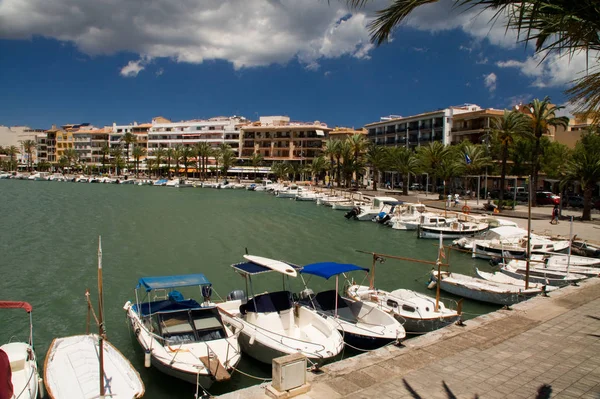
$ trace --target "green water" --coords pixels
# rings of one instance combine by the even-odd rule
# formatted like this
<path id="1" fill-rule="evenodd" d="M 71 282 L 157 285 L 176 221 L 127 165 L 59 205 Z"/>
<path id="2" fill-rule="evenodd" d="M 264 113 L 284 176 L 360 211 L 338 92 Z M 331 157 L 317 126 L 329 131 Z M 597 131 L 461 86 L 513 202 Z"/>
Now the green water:
<path id="1" fill-rule="evenodd" d="M 233 289 L 244 289 L 242 278 L 231 269 L 231 264 L 241 261 L 245 247 L 252 254 L 303 264 L 321 261 L 351 262 L 369 268 L 372 257 L 354 251 L 359 249 L 435 261 L 437 249 L 435 240 L 418 240 L 414 232 L 398 231 L 369 222 L 347 221 L 344 212 L 306 202 L 280 199 L 266 193 L 241 190 L 185 189 L 143 186 L 0 180 L 0 294 L 0 299 L 29 301 L 33 306 L 35 348 L 41 366 L 52 338 L 85 333 L 87 308 L 84 298 L 85 289 L 89 287 L 95 300 L 97 289 L 97 236 L 102 235 L 105 305 L 105 317 L 109 340 L 132 362 L 143 378 L 147 399 L 192 398 L 196 387 L 143 367 L 143 355 L 127 326 L 123 304 L 134 299 L 134 288 L 139 277 L 204 272 L 222 298 Z M 388 290 L 407 288 L 426 293 L 428 265 L 389 260 L 377 268 L 377 287 Z M 5 342 L 13 335 L 25 341 L 27 334 L 27 317 L 23 311 L 4 310 L 0 320 L 0 341 Z M 489 269 L 485 261 L 471 259 L 469 255 L 453 252 L 451 262 L 454 271 L 473 275 L 473 266 Z M 211 394 L 219 394 L 258 382 L 236 373 L 230 382 L 212 385 Z M 257 292 L 281 287 L 281 279 L 271 274 L 255 278 Z M 257 376 L 268 376 L 271 368 L 243 358 L 239 368 Z M 497 308 L 466 300 L 463 309 L 468 318 Z M 334 282 L 315 278 L 309 283 L 314 290 L 332 288 Z M 302 287 L 300 281 L 292 281 L 292 289 L 299 291 Z"/>

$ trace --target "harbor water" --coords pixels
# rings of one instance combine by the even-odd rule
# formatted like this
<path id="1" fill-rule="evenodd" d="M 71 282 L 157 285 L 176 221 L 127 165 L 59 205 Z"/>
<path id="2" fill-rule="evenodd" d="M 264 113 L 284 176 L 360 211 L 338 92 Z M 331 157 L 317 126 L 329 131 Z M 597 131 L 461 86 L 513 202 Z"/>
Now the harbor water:
<path id="1" fill-rule="evenodd" d="M 309 202 L 280 199 L 263 192 L 190 188 L 185 189 L 145 186 L 36 181 L 0 180 L 0 215 L 2 222 L 0 232 L 0 299 L 29 301 L 33 306 L 34 342 L 41 370 L 47 349 L 53 338 L 85 333 L 87 309 L 84 293 L 90 288 L 94 304 L 97 291 L 97 256 L 98 236 L 102 236 L 105 308 L 105 320 L 109 340 L 129 359 L 140 374 L 146 386 L 146 399 L 194 398 L 195 387 L 162 374 L 153 368 L 144 369 L 143 354 L 128 327 L 123 306 L 127 300 L 135 301 L 134 289 L 139 278 L 145 276 L 202 273 L 213 283 L 214 291 L 224 298 L 233 289 L 245 289 L 243 280 L 229 265 L 241 261 L 247 247 L 248 253 L 291 262 L 299 265 L 322 261 L 335 261 L 371 267 L 372 257 L 355 251 L 362 250 L 434 261 L 437 256 L 437 240 L 417 240 L 415 232 L 398 231 L 375 223 L 346 220 L 343 212 Z M 406 288 L 433 295 L 426 287 L 431 266 L 416 263 L 389 260 L 377 265 L 376 286 L 386 290 Z M 28 321 L 23 311 L 3 310 L 0 321 L 0 341 L 7 342 L 13 337 L 26 341 Z M 473 275 L 475 266 L 488 271 L 491 267 L 484 261 L 471 258 L 469 254 L 452 251 L 450 262 L 452 271 Z M 219 394 L 261 382 L 234 372 L 232 381 L 212 385 L 210 394 Z M 281 290 L 281 277 L 270 274 L 254 278 L 254 291 Z M 269 377 L 271 368 L 245 358 L 238 367 L 245 372 L 260 377 Z M 495 310 L 497 307 L 465 300 L 463 307 L 466 319 Z M 308 283 L 314 291 L 333 288 L 336 282 L 315 278 Z M 303 288 L 299 278 L 290 283 L 295 292 Z M 358 282 L 363 281 L 364 273 L 352 274 Z"/>

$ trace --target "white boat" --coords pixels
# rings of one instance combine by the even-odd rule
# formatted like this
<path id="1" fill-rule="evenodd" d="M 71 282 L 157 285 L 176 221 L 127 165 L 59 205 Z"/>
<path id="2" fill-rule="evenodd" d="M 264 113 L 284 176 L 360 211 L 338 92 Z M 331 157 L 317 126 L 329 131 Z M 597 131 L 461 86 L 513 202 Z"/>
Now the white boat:
<path id="1" fill-rule="evenodd" d="M 338 210 L 349 211 L 356 207 L 361 207 L 366 206 L 369 204 L 367 202 L 354 200 L 344 200 L 346 201 L 334 202 L 333 202 L 331 206 L 333 210 Z"/>
<path id="2" fill-rule="evenodd" d="M 0 173 L 0 179 L 9 179 L 11 175 L 8 173 Z"/>
<path id="3" fill-rule="evenodd" d="M 353 349 L 364 350 L 376 349 L 391 343 L 398 342 L 405 338 L 406 332 L 402 325 L 395 318 L 373 303 L 356 300 L 350 297 L 341 297 L 338 292 L 338 285 L 339 275 L 355 271 L 364 271 L 368 273 L 369 269 L 350 264 L 343 264 L 332 262 L 321 262 L 303 266 L 300 271 L 301 275 L 315 275 L 327 279 L 335 276 L 336 285 L 334 290 L 322 291 L 314 295 L 313 291 L 307 288 L 306 282 L 299 301 L 301 305 L 313 310 L 322 315 L 328 323 L 342 334 L 345 343 Z"/>
<path id="4" fill-rule="evenodd" d="M 330 195 L 324 194 L 324 195 L 317 199 L 316 204 L 318 205 L 322 205 L 332 207 L 334 204 L 348 201 L 348 198 L 343 196 L 335 195 Z"/>
<path id="5" fill-rule="evenodd" d="M 542 255 L 537 255 L 533 254 L 531 257 L 530 268 L 540 271 L 553 271 L 565 273 L 568 271 L 571 273 L 583 275 L 587 277 L 596 277 L 600 276 L 600 268 L 596 267 L 589 267 L 556 262 L 551 263 L 552 255 L 549 259 Z M 514 259 L 509 262 L 510 265 L 517 266 L 521 268 L 526 268 L 526 261 Z"/>
<path id="6" fill-rule="evenodd" d="M 136 290 L 136 303 L 127 302 L 124 306 L 129 321 L 139 343 L 146 354 L 146 367 L 154 366 L 161 372 L 207 389 L 216 381 L 225 381 L 230 379 L 230 373 L 242 358 L 238 341 L 238 334 L 233 332 L 231 326 L 224 325 L 220 310 L 210 299 L 212 289 L 211 284 L 202 273 L 188 275 L 152 277 L 140 278 Z M 186 299 L 176 288 L 199 287 L 204 298 L 202 304 L 193 299 Z M 141 299 L 140 291 L 146 295 Z"/>
<path id="7" fill-rule="evenodd" d="M 49 174 L 48 172 L 37 172 L 33 174 L 31 174 L 28 178 L 28 180 L 39 181 L 44 181 L 48 180 Z"/>
<path id="8" fill-rule="evenodd" d="M 224 314 L 223 319 L 226 324 L 230 324 L 239 334 L 239 341 L 243 351 L 248 355 L 261 362 L 270 364 L 274 358 L 296 353 L 302 353 L 313 366 L 317 366 L 331 359 L 342 351 L 344 345 L 342 337 L 325 319 L 314 311 L 305 307 L 294 305 L 290 290 L 269 292 L 248 297 L 242 290 L 236 290 L 229 294 L 226 301 L 218 304 Z M 270 262 L 264 262 L 256 263 L 251 261 L 231 265 L 234 269 L 245 277 L 252 287 L 252 276 L 263 273 L 276 271 Z M 283 263 L 287 269 L 294 266 Z"/>
<path id="9" fill-rule="evenodd" d="M 169 180 L 167 179 L 158 179 L 153 182 L 153 186 L 165 186 Z"/>
<path id="10" fill-rule="evenodd" d="M 294 198 L 305 191 L 302 187 L 296 186 L 292 185 L 294 186 L 289 186 L 284 188 L 280 190 L 275 191 L 275 196 L 278 198 Z"/>
<path id="11" fill-rule="evenodd" d="M 445 291 L 455 295 L 474 300 L 501 305 L 511 305 L 541 294 L 545 288 L 533 288 L 525 289 L 519 286 L 505 283 L 499 283 L 456 273 L 442 272 L 441 277 L 440 288 Z M 431 278 L 437 285 L 437 272 L 433 272 Z"/>
<path id="12" fill-rule="evenodd" d="M 546 266 L 553 266 L 566 267 L 567 265 L 574 266 L 579 266 L 591 268 L 600 268 L 600 259 L 592 258 L 584 256 L 573 255 L 559 254 L 550 254 L 545 256 L 546 260 Z"/>
<path id="13" fill-rule="evenodd" d="M 44 373 L 47 393 L 51 399 L 86 399 L 107 397 L 132 399 L 143 397 L 145 390 L 144 385 L 139 375 L 128 360 L 113 346 L 106 339 L 106 331 L 104 321 L 104 308 L 102 274 L 102 257 L 101 242 L 99 239 L 98 256 L 98 320 L 99 334 L 87 334 L 53 339 L 45 358 Z M 86 297 L 88 301 L 88 321 L 92 309 L 88 291 Z"/>
<path id="14" fill-rule="evenodd" d="M 166 187 L 181 188 L 190 188 L 194 187 L 194 183 L 191 181 L 186 180 L 182 179 L 172 179 L 174 180 L 169 180 L 165 185 Z"/>
<path id="15" fill-rule="evenodd" d="M 475 269 L 477 277 L 494 283 L 514 285 L 523 289 L 525 288 L 525 281 L 522 279 L 515 278 L 500 272 L 483 272 L 477 268 Z M 549 286 L 546 284 L 529 282 L 528 288 L 542 289 L 549 292 L 559 288 L 554 286 Z"/>
<path id="16" fill-rule="evenodd" d="M 471 221 L 451 220 L 444 223 L 432 224 L 428 225 L 422 224 L 418 225 L 417 230 L 417 234 L 419 238 L 431 238 L 438 239 L 441 235 L 445 239 L 454 239 L 464 237 L 471 237 L 481 233 L 488 229 L 489 225 L 485 222 Z"/>
<path id="17" fill-rule="evenodd" d="M 0 346 L 0 350 L 6 356 L 0 356 L 0 393 L 11 395 L 7 397 L 18 399 L 36 399 L 44 396 L 43 383 L 39 375 L 36 357 L 33 344 L 32 306 L 28 302 L 5 301 L 0 301 L 0 309 L 23 309 L 28 313 L 30 325 L 28 332 L 28 342 L 10 342 Z M 10 381 L 5 380 L 10 376 Z"/>
<path id="18" fill-rule="evenodd" d="M 529 283 L 537 283 L 560 287 L 575 283 L 587 278 L 586 276 L 571 272 L 553 271 L 553 270 L 530 267 L 529 270 Z M 514 260 L 506 264 L 501 264 L 500 272 L 511 277 L 524 280 L 526 277 L 526 262 L 518 263 Z"/>
<path id="19" fill-rule="evenodd" d="M 325 194 L 308 190 L 300 193 L 295 197 L 296 201 L 315 201 L 323 196 Z"/>
<path id="20" fill-rule="evenodd" d="M 391 218 L 389 223 L 393 229 L 402 230 L 416 230 L 418 225 L 423 224 L 438 224 L 446 222 L 446 218 L 438 213 L 430 212 L 424 204 L 418 203 L 405 203 L 397 208 Z"/>
<path id="21" fill-rule="evenodd" d="M 83 175 L 79 175 L 75 177 L 74 176 L 73 182 L 80 183 L 87 183 L 89 182 L 89 178 L 87 176 Z"/>
<path id="22" fill-rule="evenodd" d="M 390 197 L 373 197 L 370 205 L 365 207 L 357 207 L 348 212 L 345 216 L 348 219 L 355 219 L 361 221 L 370 221 L 382 211 L 382 210 L 387 204 L 400 202 L 396 198 Z"/>
<path id="23" fill-rule="evenodd" d="M 351 299 L 375 303 L 379 308 L 392 315 L 401 323 L 407 333 L 423 333 L 436 330 L 456 322 L 461 319 L 461 314 L 460 310 L 448 309 L 442 301 L 438 301 L 438 308 L 436 311 L 436 299 L 411 290 L 403 289 L 399 289 L 389 292 L 360 285 L 350 285 L 347 290 L 347 294 Z"/>

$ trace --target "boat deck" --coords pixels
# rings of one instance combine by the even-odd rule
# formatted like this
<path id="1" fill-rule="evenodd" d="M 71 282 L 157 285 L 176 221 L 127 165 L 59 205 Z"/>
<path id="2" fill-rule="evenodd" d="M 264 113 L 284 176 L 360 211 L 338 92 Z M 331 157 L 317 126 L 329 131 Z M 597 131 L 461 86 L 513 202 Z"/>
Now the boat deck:
<path id="1" fill-rule="evenodd" d="M 404 347 L 391 346 L 324 366 L 322 375 L 307 374 L 312 390 L 296 398 L 333 399 L 346 397 L 359 398 L 473 398 L 476 394 L 483 398 L 533 398 L 545 383 L 552 391 L 551 398 L 599 398 L 600 391 L 600 278 L 584 281 L 579 287 L 567 287 L 551 293 L 549 297 L 538 297 L 513 306 L 512 310 L 500 310 L 468 321 L 464 327 L 454 325 L 407 341 Z M 266 398 L 264 387 L 256 386 L 221 396 L 228 399 L 239 398 Z"/>

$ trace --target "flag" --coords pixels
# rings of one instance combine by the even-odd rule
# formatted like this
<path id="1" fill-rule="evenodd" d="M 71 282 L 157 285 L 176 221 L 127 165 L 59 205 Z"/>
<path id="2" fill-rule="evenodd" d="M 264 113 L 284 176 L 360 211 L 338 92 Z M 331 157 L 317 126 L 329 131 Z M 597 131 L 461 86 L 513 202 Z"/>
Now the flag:
<path id="1" fill-rule="evenodd" d="M 468 154 L 465 154 L 465 159 L 467 164 L 471 164 L 472 161 Z"/>

